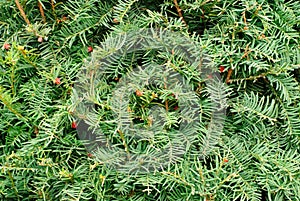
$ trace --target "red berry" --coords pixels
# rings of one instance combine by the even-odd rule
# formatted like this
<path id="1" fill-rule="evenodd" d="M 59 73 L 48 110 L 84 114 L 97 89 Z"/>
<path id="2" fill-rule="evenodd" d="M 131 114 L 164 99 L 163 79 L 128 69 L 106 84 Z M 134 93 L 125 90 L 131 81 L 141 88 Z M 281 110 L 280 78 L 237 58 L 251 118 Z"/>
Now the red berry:
<path id="1" fill-rule="evenodd" d="M 38 42 L 42 43 L 43 41 L 43 37 L 38 37 Z"/>
<path id="2" fill-rule="evenodd" d="M 59 85 L 61 82 L 60 78 L 56 78 L 55 80 L 55 84 Z"/>
<path id="3" fill-rule="evenodd" d="M 73 121 L 71 125 L 72 128 L 75 129 L 77 128 L 77 126 L 76 122 Z"/>
<path id="4" fill-rule="evenodd" d="M 177 110 L 179 108 L 176 104 L 176 106 L 174 106 L 174 110 Z"/>
<path id="5" fill-rule="evenodd" d="M 92 157 L 94 156 L 90 153 L 88 153 L 87 156 L 91 158 Z"/>
<path id="6" fill-rule="evenodd" d="M 229 161 L 226 157 L 225 159 L 224 157 L 223 162 L 225 162 L 225 163 Z"/>
<path id="7" fill-rule="evenodd" d="M 93 50 L 92 46 L 89 46 L 88 49 L 88 53 L 91 53 Z"/>
<path id="8" fill-rule="evenodd" d="M 136 90 L 136 95 L 139 97 L 143 96 L 143 92 L 139 90 Z"/>
<path id="9" fill-rule="evenodd" d="M 224 66 L 220 66 L 219 70 L 220 70 L 221 73 L 224 72 L 225 68 Z"/>
<path id="10" fill-rule="evenodd" d="M 10 44 L 6 43 L 3 45 L 3 47 L 5 50 L 9 50 L 10 48 Z"/>

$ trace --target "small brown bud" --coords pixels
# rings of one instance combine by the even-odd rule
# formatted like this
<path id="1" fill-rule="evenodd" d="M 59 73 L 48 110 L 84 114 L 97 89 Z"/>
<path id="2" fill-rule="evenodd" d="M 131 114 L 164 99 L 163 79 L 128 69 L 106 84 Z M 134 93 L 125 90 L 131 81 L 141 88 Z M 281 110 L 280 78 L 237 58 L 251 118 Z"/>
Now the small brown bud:
<path id="1" fill-rule="evenodd" d="M 56 78 L 54 82 L 55 82 L 55 84 L 59 85 L 61 82 L 60 78 Z"/>
<path id="2" fill-rule="evenodd" d="M 143 96 L 143 92 L 139 90 L 136 90 L 136 95 L 139 97 Z"/>
<path id="3" fill-rule="evenodd" d="M 5 43 L 3 46 L 3 47 L 5 50 L 9 50 L 11 46 L 9 45 L 11 44 Z"/>

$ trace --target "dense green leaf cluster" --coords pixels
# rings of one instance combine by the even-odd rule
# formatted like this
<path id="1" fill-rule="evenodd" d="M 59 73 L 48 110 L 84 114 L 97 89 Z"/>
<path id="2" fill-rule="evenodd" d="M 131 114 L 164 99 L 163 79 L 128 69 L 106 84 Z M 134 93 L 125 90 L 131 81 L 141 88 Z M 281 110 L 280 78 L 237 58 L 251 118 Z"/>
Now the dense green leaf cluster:
<path id="1" fill-rule="evenodd" d="M 107 1 L 89 0 L 60 1 L 50 0 L 1 0 L 0 6 L 0 194 L 2 200 L 175 200 L 231 201 L 236 200 L 300 201 L 300 6 L 299 1 L 289 0 L 167 0 L 161 1 L 129 0 Z M 89 153 L 74 127 L 76 109 L 81 100 L 81 91 L 75 86 L 78 80 L 84 83 L 99 60 L 116 51 L 119 57 L 110 56 L 110 60 L 106 60 L 106 67 L 87 97 L 96 106 L 93 114 L 85 116 L 85 123 L 91 128 L 100 127 L 108 141 L 118 149 L 130 153 L 147 153 L 151 164 L 156 155 L 148 150 L 148 146 L 164 147 L 170 139 L 175 145 L 181 142 L 187 143 L 187 150 L 174 150 L 183 153 L 178 159 L 176 154 L 165 167 L 147 172 L 125 172 L 103 163 L 103 156 L 113 160 L 119 166 L 124 165 L 112 152 Z M 222 84 L 208 84 L 209 78 L 201 76 L 201 72 L 187 61 L 179 51 L 149 49 L 133 52 L 123 52 L 109 47 L 121 46 L 121 41 L 110 39 L 126 32 L 140 29 L 163 30 L 182 34 L 169 40 L 180 42 L 187 38 L 199 49 L 199 55 L 208 55 L 213 65 L 209 67 L 212 72 L 220 73 Z M 199 104 L 199 122 L 187 130 L 186 139 L 179 135 L 174 135 L 181 120 L 190 117 L 188 113 L 178 118 L 181 107 L 175 95 L 183 93 L 177 84 L 168 89 L 162 81 L 150 86 L 139 85 L 139 80 L 147 78 L 146 74 L 135 71 L 141 65 L 151 67 L 154 62 L 176 71 L 187 81 L 195 96 L 187 100 Z M 152 124 L 149 116 L 151 104 L 169 108 L 171 112 L 161 115 L 165 122 L 163 133 L 148 138 L 144 137 L 147 133 L 135 133 L 143 140 L 138 140 L 122 130 L 122 121 L 131 120 L 142 129 Z M 142 91 L 142 95 L 128 94 L 129 100 L 126 104 L 113 93 L 126 76 L 135 83 L 129 87 Z M 224 126 L 220 132 L 210 125 L 214 109 L 227 107 Z M 120 111 L 128 111 L 132 116 L 125 120 L 112 112 L 117 101 Z"/>

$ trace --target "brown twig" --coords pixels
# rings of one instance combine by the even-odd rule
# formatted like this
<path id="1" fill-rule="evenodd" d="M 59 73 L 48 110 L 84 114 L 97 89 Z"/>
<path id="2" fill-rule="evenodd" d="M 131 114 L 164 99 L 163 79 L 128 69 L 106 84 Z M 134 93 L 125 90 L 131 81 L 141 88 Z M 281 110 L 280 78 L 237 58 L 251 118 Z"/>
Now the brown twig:
<path id="1" fill-rule="evenodd" d="M 44 23 L 46 23 L 46 19 L 43 7 L 40 1 L 38 1 L 38 5 L 39 9 L 40 12 Z"/>
<path id="2" fill-rule="evenodd" d="M 268 81 L 266 77 L 268 74 L 272 74 L 269 72 L 265 72 L 267 73 L 263 73 L 259 75 L 247 77 L 248 78 L 237 79 L 233 79 L 229 80 L 230 83 L 235 82 L 247 81 L 252 80 L 256 80 L 260 78 L 263 78 L 265 82 L 266 81 L 268 84 Z"/>
<path id="3" fill-rule="evenodd" d="M 243 20 L 245 25 L 247 25 L 246 12 L 245 10 L 242 14 Z"/>
<path id="4" fill-rule="evenodd" d="M 173 0 L 174 3 L 177 10 L 179 16 L 185 25 L 186 27 L 187 25 L 187 24 L 183 17 L 182 10 L 179 6 L 177 0 Z"/>
<path id="5" fill-rule="evenodd" d="M 55 11 L 54 1 L 52 0 L 51 1 L 51 6 L 53 11 Z"/>
<path id="6" fill-rule="evenodd" d="M 226 77 L 226 82 L 227 84 L 231 83 L 230 77 L 231 77 L 233 71 L 231 67 L 228 71 L 227 78 Z"/>
<path id="7" fill-rule="evenodd" d="M 246 57 L 247 57 L 247 60 L 249 60 L 249 56 L 247 55 L 253 50 L 249 49 L 249 45 L 248 43 L 245 49 L 244 54 L 241 58 L 242 59 Z"/>
<path id="8" fill-rule="evenodd" d="M 168 100 L 169 99 L 166 99 L 165 104 L 166 111 L 168 112 L 169 105 Z M 164 78 L 164 88 L 167 89 L 167 83 L 166 85 L 167 80 L 168 79 Z"/>
<path id="9" fill-rule="evenodd" d="M 24 19 L 28 26 L 29 24 L 30 26 L 30 22 L 27 17 L 22 6 L 19 1 L 20 0 L 15 0 L 15 2 L 21 14 L 21 15 Z"/>
<path id="10" fill-rule="evenodd" d="M 123 143 L 123 145 L 127 154 L 129 154 L 129 150 L 127 145 L 125 139 L 124 135 L 121 130 L 116 131 L 118 132 L 120 136 Z"/>

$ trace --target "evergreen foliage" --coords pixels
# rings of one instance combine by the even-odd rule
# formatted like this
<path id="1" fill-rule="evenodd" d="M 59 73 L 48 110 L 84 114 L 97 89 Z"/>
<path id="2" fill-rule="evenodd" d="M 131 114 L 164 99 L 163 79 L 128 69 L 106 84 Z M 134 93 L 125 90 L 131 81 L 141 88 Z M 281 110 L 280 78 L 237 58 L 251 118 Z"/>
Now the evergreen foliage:
<path id="1" fill-rule="evenodd" d="M 246 200 L 271 201 L 300 200 L 300 12 L 300 2 L 293 0 L 181 0 L 150 1 L 138 0 L 100 1 L 92 0 L 56 1 L 52 0 L 0 0 L 0 134 L 0 199 L 5 200 L 147 200 L 188 200 L 219 201 Z M 100 127 L 108 141 L 119 150 L 137 153 L 147 153 L 150 164 L 156 156 L 149 148 L 153 145 L 163 147 L 170 141 L 175 143 L 175 153 L 165 167 L 147 172 L 124 171 L 102 163 L 103 157 L 114 160 L 118 167 L 126 166 L 107 150 L 97 153 L 89 153 L 73 125 L 81 94 L 75 83 L 83 78 L 83 83 L 88 81 L 87 69 L 97 66 L 98 60 L 115 51 L 119 56 L 110 56 L 103 74 L 99 75 L 95 88 L 91 90 L 90 101 L 96 106 L 93 114 L 87 115 L 85 122 L 90 129 Z M 177 51 L 148 49 L 134 52 L 118 52 L 111 47 L 121 46 L 121 41 L 111 39 L 127 32 L 141 29 L 164 30 L 179 33 L 183 36 L 170 38 L 186 47 L 184 37 L 192 42 L 201 55 L 208 55 L 214 66 L 208 66 L 212 72 L 220 72 L 222 83 L 209 84 L 209 79 L 201 77 L 201 73 Z M 125 132 L 122 137 L 122 121 L 133 120 L 140 129 L 149 126 L 149 109 L 152 103 L 163 107 L 167 102 L 171 112 L 161 116 L 166 122 L 164 132 L 151 138 L 149 133 L 134 133 L 139 139 Z M 194 97 L 184 93 L 178 84 L 168 89 L 159 81 L 151 86 L 141 86 L 138 81 L 146 78 L 147 73 L 159 76 L 166 72 L 150 72 L 154 62 L 175 70 L 186 79 Z M 198 113 L 200 121 L 186 129 L 187 140 L 176 134 L 176 125 L 190 117 L 188 112 L 180 114 L 174 108 L 178 106 L 173 94 L 182 94 L 187 96 L 181 101 L 193 102 L 200 107 Z M 143 91 L 143 95 L 127 94 L 129 102 L 121 102 L 116 89 L 129 73 L 127 79 L 132 81 L 131 88 Z M 219 128 L 209 127 L 214 111 L 219 108 L 226 108 L 225 126 Z M 133 117 L 117 116 L 113 113 L 117 101 L 122 111 L 130 110 Z M 139 65 L 148 66 L 148 71 L 137 71 Z M 187 151 L 180 149 L 180 142 L 185 143 Z M 136 167 L 128 165 L 131 170 Z"/>

